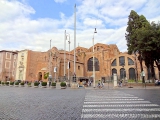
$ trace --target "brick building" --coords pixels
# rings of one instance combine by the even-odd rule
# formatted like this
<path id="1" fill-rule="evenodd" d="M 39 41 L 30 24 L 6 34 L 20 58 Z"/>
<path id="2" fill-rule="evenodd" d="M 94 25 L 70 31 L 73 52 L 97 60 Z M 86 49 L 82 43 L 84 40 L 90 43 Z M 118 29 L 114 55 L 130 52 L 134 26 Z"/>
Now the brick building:
<path id="1" fill-rule="evenodd" d="M 13 51 L 1 50 L 0 53 L 0 80 L 3 81 L 14 81 L 15 79 L 16 69 L 17 57 L 18 53 L 17 51 Z"/>
<path id="2" fill-rule="evenodd" d="M 58 50 L 55 46 L 52 49 L 45 52 L 41 52 L 29 50 L 23 50 L 18 52 L 17 64 L 16 71 L 16 79 L 31 81 L 36 81 L 40 80 L 45 81 L 49 81 L 45 78 L 45 74 L 49 72 L 52 76 L 53 80 L 60 81 L 70 79 L 70 81 L 73 77 L 74 71 L 74 50 L 70 51 L 70 52 L 62 50 Z M 136 77 L 141 80 L 140 73 L 140 66 L 139 61 L 138 61 L 136 56 L 125 53 L 120 52 L 116 45 L 113 44 L 109 45 L 98 43 L 94 45 L 95 76 L 95 80 L 105 79 L 104 80 L 110 79 L 114 72 L 118 75 L 118 79 L 135 79 Z M 76 52 L 76 62 L 75 66 L 76 70 L 76 77 L 79 78 L 88 77 L 92 78 L 93 76 L 93 46 L 88 49 L 83 47 L 78 46 L 75 50 Z M 146 79 L 149 79 L 150 73 L 150 71 L 146 68 L 144 64 L 143 63 L 145 74 L 146 72 Z M 68 63 L 69 61 L 70 63 L 70 69 L 67 69 Z M 158 74 L 158 71 L 156 67 L 155 70 Z"/>

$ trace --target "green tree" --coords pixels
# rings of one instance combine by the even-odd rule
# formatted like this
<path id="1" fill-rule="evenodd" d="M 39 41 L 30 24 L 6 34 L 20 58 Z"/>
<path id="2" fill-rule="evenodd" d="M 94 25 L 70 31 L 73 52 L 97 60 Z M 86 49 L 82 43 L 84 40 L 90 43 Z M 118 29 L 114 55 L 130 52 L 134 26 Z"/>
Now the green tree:
<path id="1" fill-rule="evenodd" d="M 44 74 L 44 79 L 47 79 L 49 75 L 49 72 L 48 72 Z"/>
<path id="2" fill-rule="evenodd" d="M 139 39 L 139 34 L 140 36 L 139 31 L 140 31 L 144 29 L 146 28 L 144 27 L 148 27 L 149 24 L 145 17 L 141 15 L 140 17 L 134 10 L 131 10 L 130 14 L 128 18 L 128 22 L 127 25 L 128 25 L 126 31 L 128 32 L 125 35 L 127 41 L 128 51 L 129 54 L 135 54 L 135 56 L 138 52 L 138 60 L 140 61 L 141 71 L 143 71 L 142 63 L 143 57 L 143 48 L 144 44 L 143 39 Z M 144 80 L 143 81 L 144 83 Z"/>
<path id="3" fill-rule="evenodd" d="M 154 63 L 155 62 L 160 72 L 160 63 L 159 65 L 160 59 L 160 55 L 159 57 L 160 49 L 160 23 L 156 24 L 153 22 L 150 24 L 143 15 L 139 16 L 136 12 L 132 10 L 130 13 L 128 23 L 127 30 L 126 28 L 127 33 L 125 35 L 127 41 L 128 51 L 129 54 L 134 54 L 138 53 L 138 59 L 140 62 L 141 67 L 141 71 L 143 70 L 142 63 L 142 61 L 144 61 L 147 68 L 151 70 L 152 76 L 152 78 L 155 78 Z"/>

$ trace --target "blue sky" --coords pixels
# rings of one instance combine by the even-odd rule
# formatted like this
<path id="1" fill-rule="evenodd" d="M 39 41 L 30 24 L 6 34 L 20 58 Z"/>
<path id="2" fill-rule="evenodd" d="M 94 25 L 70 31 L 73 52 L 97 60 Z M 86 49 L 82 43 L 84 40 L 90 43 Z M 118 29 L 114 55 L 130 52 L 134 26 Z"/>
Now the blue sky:
<path id="1" fill-rule="evenodd" d="M 60 19 L 60 13 L 58 12 L 61 12 L 65 14 L 67 16 L 71 16 L 73 14 L 74 6 L 76 3 L 76 1 L 74 0 L 69 0 L 73 2 L 66 1 L 62 3 L 60 2 L 56 2 L 53 0 L 27 0 L 26 3 L 31 6 L 33 7 L 36 12 L 36 14 L 32 14 L 31 17 L 33 19 L 41 18 L 45 18 Z"/>
<path id="2" fill-rule="evenodd" d="M 52 38 L 52 47 L 55 46 L 59 49 L 64 49 L 64 31 L 66 30 L 69 35 L 70 33 L 71 45 L 71 49 L 75 48 L 74 47 L 74 6 L 76 3 L 76 24 L 77 28 L 76 35 L 76 44 L 82 47 L 89 48 L 93 46 L 92 41 L 94 29 L 96 26 L 97 30 L 97 34 L 94 35 L 95 43 L 111 44 L 115 44 L 118 46 L 119 50 L 123 52 L 127 51 L 125 36 L 126 29 L 128 20 L 128 16 L 131 10 L 135 10 L 139 15 L 143 14 L 150 22 L 153 21 L 158 22 L 160 19 L 160 1 L 146 0 L 134 0 L 130 1 L 126 0 L 0 0 L 0 50 L 20 50 L 27 49 L 39 51 L 46 51 L 50 48 L 49 42 Z M 68 45 L 66 45 L 66 49 L 68 50 Z"/>

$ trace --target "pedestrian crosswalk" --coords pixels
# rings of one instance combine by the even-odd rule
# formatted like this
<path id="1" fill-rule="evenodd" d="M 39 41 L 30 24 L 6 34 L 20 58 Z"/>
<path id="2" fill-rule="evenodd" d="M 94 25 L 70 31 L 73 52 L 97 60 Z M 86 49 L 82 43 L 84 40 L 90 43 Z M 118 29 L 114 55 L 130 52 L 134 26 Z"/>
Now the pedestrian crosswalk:
<path id="1" fill-rule="evenodd" d="M 85 98 L 81 116 L 82 119 L 108 119 L 144 119 L 160 119 L 160 107 L 158 104 L 154 104 L 141 98 L 139 98 L 130 94 L 127 94 L 123 92 L 115 90 L 92 90 L 87 92 Z"/>

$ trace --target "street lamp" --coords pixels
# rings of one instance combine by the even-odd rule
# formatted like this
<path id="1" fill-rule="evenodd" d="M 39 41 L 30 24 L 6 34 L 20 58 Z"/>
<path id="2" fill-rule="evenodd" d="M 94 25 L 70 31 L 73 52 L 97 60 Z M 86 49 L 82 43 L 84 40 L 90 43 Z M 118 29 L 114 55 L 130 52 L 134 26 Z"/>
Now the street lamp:
<path id="1" fill-rule="evenodd" d="M 70 87 L 70 78 L 69 77 L 70 73 L 69 75 L 70 70 L 69 72 L 70 68 L 70 34 L 68 32 L 66 35 L 66 41 L 67 39 L 67 35 L 69 38 L 68 42 L 69 46 L 69 53 L 68 66 L 68 75 L 69 85 Z"/>
<path id="2" fill-rule="evenodd" d="M 93 86 L 95 89 L 95 67 L 94 54 L 94 34 L 97 33 L 96 28 L 95 29 L 93 36 L 93 82 L 94 82 Z"/>
<path id="3" fill-rule="evenodd" d="M 52 81 L 51 68 L 51 41 L 50 39 L 50 44 L 49 57 L 49 75 L 48 79 L 49 83 L 49 88 L 50 86 Z"/>
<path id="4" fill-rule="evenodd" d="M 65 69 L 65 65 L 66 53 L 66 31 L 65 29 L 64 38 L 64 82 L 66 79 Z"/>
<path id="5" fill-rule="evenodd" d="M 54 71 L 55 75 L 54 82 L 56 82 L 56 78 L 57 66 L 57 54 L 55 52 L 54 56 L 55 60 L 55 64 Z"/>
<path id="6" fill-rule="evenodd" d="M 67 31 L 65 30 L 64 44 L 64 80 L 66 80 L 65 68 L 66 70 L 65 66 L 66 52 L 66 45 L 67 35 L 69 38 L 68 42 L 69 44 L 69 52 L 70 52 L 70 34 L 65 32 Z M 68 69 L 68 76 L 69 84 L 70 86 L 69 73 L 69 67 Z M 69 56 L 68 65 L 70 61 L 70 53 L 69 53 Z"/>

